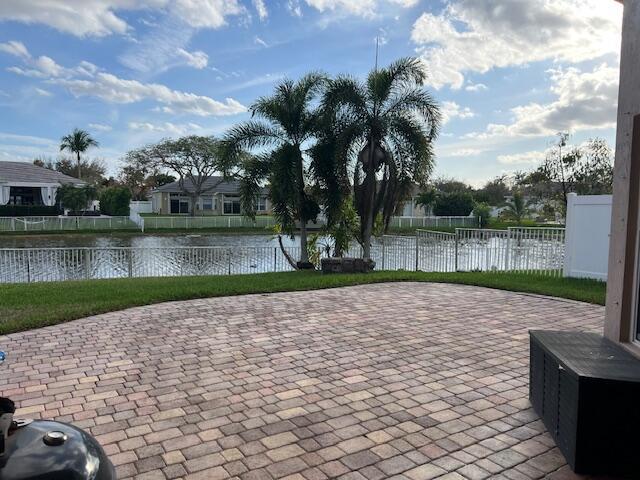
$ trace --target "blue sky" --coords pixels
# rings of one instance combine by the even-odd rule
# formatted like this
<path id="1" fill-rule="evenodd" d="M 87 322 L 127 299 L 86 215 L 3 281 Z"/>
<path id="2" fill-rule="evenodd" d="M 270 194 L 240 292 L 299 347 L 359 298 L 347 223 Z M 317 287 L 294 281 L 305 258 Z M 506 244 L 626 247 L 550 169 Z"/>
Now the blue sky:
<path id="1" fill-rule="evenodd" d="M 257 96 L 268 94 L 279 79 L 299 76 L 310 70 L 364 76 L 374 64 L 375 38 L 380 37 L 380 64 L 386 64 L 401 56 L 420 55 L 429 73 L 429 88 L 440 103 L 447 119 L 436 145 L 437 158 L 436 175 L 453 176 L 477 185 L 499 174 L 532 168 L 542 159 L 556 131 L 570 131 L 575 145 L 597 135 L 613 144 L 618 81 L 619 41 L 622 8 L 617 2 L 600 0 L 441 0 L 23 0 L 1 0 L 0 5 L 0 160 L 30 160 L 41 156 L 57 158 L 59 138 L 77 127 L 88 129 L 102 146 L 90 155 L 102 158 L 114 175 L 124 152 L 162 138 L 187 134 L 221 134 L 232 125 L 247 118 L 246 109 Z"/>

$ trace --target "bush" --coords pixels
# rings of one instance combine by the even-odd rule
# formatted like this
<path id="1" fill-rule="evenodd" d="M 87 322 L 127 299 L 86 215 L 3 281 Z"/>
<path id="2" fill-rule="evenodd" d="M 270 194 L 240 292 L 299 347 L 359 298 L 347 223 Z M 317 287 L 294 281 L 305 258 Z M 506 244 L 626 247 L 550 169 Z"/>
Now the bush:
<path id="1" fill-rule="evenodd" d="M 474 201 L 472 195 L 467 192 L 453 192 L 451 193 L 443 193 L 437 196 L 434 205 L 433 213 L 437 216 L 468 216 L 474 208 Z"/>
<path id="2" fill-rule="evenodd" d="M 100 209 L 103 214 L 114 216 L 128 216 L 130 212 L 131 191 L 125 187 L 115 186 L 104 189 L 99 196 L 100 205 Z"/>
<path id="3" fill-rule="evenodd" d="M 60 204 L 63 208 L 76 212 L 85 210 L 88 204 L 96 198 L 96 192 L 94 187 L 89 185 L 81 187 L 77 187 L 71 184 L 65 184 L 58 188 L 56 195 L 56 202 Z"/>
<path id="4" fill-rule="evenodd" d="M 480 228 L 486 228 L 488 225 L 491 218 L 491 207 L 486 203 L 476 203 L 474 208 L 473 213 L 479 220 Z"/>
<path id="5" fill-rule="evenodd" d="M 58 216 L 60 213 L 60 208 L 57 206 L 33 205 L 2 205 L 0 208 L 0 217 L 10 217 L 33 216 Z"/>

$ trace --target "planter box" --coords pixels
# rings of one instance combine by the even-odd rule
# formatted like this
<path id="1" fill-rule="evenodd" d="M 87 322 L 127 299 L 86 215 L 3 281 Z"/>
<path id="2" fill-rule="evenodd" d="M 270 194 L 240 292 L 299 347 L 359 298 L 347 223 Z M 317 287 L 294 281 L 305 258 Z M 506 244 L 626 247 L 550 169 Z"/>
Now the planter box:
<path id="1" fill-rule="evenodd" d="M 325 258 L 321 259 L 321 269 L 323 273 L 366 273 L 373 270 L 375 267 L 375 261 L 368 259 L 344 257 L 336 258 L 335 256 L 330 258 Z"/>

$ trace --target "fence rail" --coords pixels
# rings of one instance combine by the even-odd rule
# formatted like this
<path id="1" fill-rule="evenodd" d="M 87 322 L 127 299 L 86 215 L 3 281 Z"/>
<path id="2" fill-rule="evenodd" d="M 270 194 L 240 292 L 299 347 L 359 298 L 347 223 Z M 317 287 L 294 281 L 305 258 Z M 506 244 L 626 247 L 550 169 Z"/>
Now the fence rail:
<path id="1" fill-rule="evenodd" d="M 42 217 L 32 216 L 30 217 L 0 217 L 0 231 L 9 232 L 38 231 L 63 231 L 86 230 L 106 230 L 137 229 L 138 225 L 128 217 L 122 216 L 106 217 L 76 216 Z"/>
<path id="2" fill-rule="evenodd" d="M 149 230 L 183 230 L 217 228 L 270 228 L 276 226 L 276 220 L 271 216 L 256 216 L 254 220 L 244 216 L 229 215 L 219 216 L 142 216 L 135 212 L 129 217 L 86 217 L 78 216 L 72 217 L 58 216 L 0 217 L 0 232 L 48 231 L 101 230 L 138 229 L 142 231 Z M 478 220 L 474 217 L 392 217 L 389 227 L 398 228 L 476 227 Z M 325 223 L 320 219 L 316 223 L 310 222 L 306 225 L 310 228 L 317 228 Z"/>
<path id="3" fill-rule="evenodd" d="M 288 271 L 292 269 L 279 248 L 270 246 L 216 247 L 161 247 L 143 248 L 121 247 L 91 248 L 14 248 L 0 249 L 0 283 L 11 283 L 110 278 L 240 274 Z M 561 275 L 565 250 L 563 228 L 511 228 L 506 230 L 456 229 L 455 233 L 421 230 L 414 236 L 401 236 L 385 235 L 380 243 L 372 244 L 371 255 L 380 270 L 414 270 L 438 272 L 467 271 L 510 271 Z M 353 245 L 346 254 L 357 257 L 363 256 L 360 245 Z M 287 251 L 295 260 L 300 258 L 300 247 L 288 247 Z"/>

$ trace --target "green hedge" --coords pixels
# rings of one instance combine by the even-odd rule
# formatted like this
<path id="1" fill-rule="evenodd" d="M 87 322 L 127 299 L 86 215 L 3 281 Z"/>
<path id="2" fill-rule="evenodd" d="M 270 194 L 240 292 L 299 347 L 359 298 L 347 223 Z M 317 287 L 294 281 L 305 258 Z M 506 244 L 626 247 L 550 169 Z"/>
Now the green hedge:
<path id="1" fill-rule="evenodd" d="M 30 205 L 0 205 L 0 217 L 11 217 L 34 216 L 56 216 L 61 213 L 58 206 Z"/>

